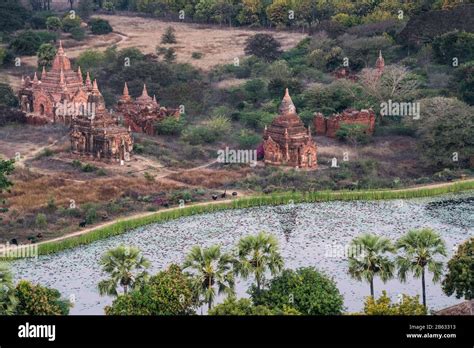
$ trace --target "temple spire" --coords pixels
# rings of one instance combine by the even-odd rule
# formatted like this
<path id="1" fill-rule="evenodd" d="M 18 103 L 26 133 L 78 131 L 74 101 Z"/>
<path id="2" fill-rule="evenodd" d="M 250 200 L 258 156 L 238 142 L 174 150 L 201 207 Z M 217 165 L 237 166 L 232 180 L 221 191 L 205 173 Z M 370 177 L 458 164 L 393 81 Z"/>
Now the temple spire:
<path id="1" fill-rule="evenodd" d="M 62 55 L 64 54 L 64 50 L 62 44 L 62 40 L 59 40 L 59 43 L 58 54 Z"/>
<path id="2" fill-rule="evenodd" d="M 289 91 L 287 87 L 285 90 L 285 94 L 280 105 L 279 110 L 279 114 L 284 115 L 291 114 L 296 112 L 296 109 L 289 93 Z"/>
<path id="3" fill-rule="evenodd" d="M 91 81 L 89 71 L 87 71 L 86 80 L 86 87 L 90 88 L 91 86 L 92 88 L 92 84 Z"/>
<path id="4" fill-rule="evenodd" d="M 92 91 L 95 92 L 99 92 L 97 81 L 98 80 L 94 79 Z"/>
<path id="5" fill-rule="evenodd" d="M 142 93 L 142 97 L 149 97 L 146 86 L 146 84 L 144 84 Z"/>
<path id="6" fill-rule="evenodd" d="M 128 87 L 126 82 L 125 81 L 123 91 L 123 95 L 124 97 L 128 97 L 129 96 L 129 92 Z"/>
<path id="7" fill-rule="evenodd" d="M 83 78 L 81 68 L 82 67 L 78 66 L 78 70 L 77 72 L 79 79 L 80 77 L 81 85 L 83 82 Z"/>
<path id="8" fill-rule="evenodd" d="M 42 70 L 41 78 L 42 80 L 45 76 L 46 78 L 46 72 L 44 64 Z"/>
<path id="9" fill-rule="evenodd" d="M 35 70 L 33 81 L 33 83 L 38 83 L 38 79 L 36 71 Z"/>

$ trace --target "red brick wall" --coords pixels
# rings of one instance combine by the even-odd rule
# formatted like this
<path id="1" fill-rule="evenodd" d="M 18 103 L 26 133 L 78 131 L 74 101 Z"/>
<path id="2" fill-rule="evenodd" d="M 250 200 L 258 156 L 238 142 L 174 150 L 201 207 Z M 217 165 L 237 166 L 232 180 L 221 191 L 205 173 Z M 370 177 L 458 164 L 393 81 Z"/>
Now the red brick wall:
<path id="1" fill-rule="evenodd" d="M 316 130 L 316 134 L 321 135 L 325 135 L 329 137 L 334 138 L 341 124 L 358 124 L 362 125 L 367 126 L 367 133 L 372 136 L 375 126 L 375 114 L 372 110 L 364 111 L 360 111 L 354 116 L 350 111 L 346 110 L 340 114 L 334 115 L 325 120 L 321 114 L 316 114 L 313 120 L 313 123 Z"/>

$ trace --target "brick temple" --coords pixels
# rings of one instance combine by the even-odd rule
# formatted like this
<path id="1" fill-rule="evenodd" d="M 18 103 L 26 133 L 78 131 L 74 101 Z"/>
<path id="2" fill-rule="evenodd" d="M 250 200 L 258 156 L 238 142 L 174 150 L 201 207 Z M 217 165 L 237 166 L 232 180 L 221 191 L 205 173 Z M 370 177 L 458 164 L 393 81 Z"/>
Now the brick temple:
<path id="1" fill-rule="evenodd" d="M 36 72 L 32 80 L 30 77 L 22 78 L 22 85 L 19 91 L 20 107 L 27 115 L 27 122 L 34 124 L 62 123 L 70 126 L 70 139 L 72 152 L 98 159 L 107 159 L 117 161 L 129 161 L 133 148 L 133 139 L 130 130 L 118 125 L 116 120 L 106 110 L 104 99 L 100 91 L 96 79 L 92 82 L 88 73 L 84 82 L 80 66 L 77 71 L 73 70 L 69 59 L 66 55 L 61 40 L 51 68 L 47 73 L 44 67 L 39 80 Z"/>
<path id="2" fill-rule="evenodd" d="M 157 123 L 168 117 L 179 119 L 180 113 L 178 109 L 169 109 L 160 105 L 157 101 L 155 96 L 151 97 L 148 94 L 146 85 L 143 86 L 142 94 L 134 100 L 130 96 L 127 84 L 125 83 L 122 96 L 119 98 L 116 109 L 118 113 L 122 115 L 126 126 L 130 127 L 132 131 L 145 133 L 149 135 L 153 135 L 156 133 L 155 128 Z"/>
<path id="3" fill-rule="evenodd" d="M 47 73 L 44 66 L 39 80 L 36 71 L 32 80 L 28 75 L 26 78 L 22 77 L 21 87 L 19 91 L 20 108 L 27 114 L 27 118 L 30 123 L 42 124 L 59 122 L 61 123 L 70 124 L 73 117 L 80 113 L 85 113 L 89 96 L 94 88 L 88 72 L 84 83 L 80 66 L 76 72 L 72 68 L 70 60 L 66 55 L 60 41 L 58 49 L 51 68 Z"/>
<path id="4" fill-rule="evenodd" d="M 303 123 L 297 114 L 297 112 L 287 88 L 279 109 L 279 116 L 274 119 L 270 126 L 265 127 L 263 138 L 264 160 L 266 164 L 286 166 L 300 168 L 317 169 L 317 147 L 311 136 L 310 128 L 306 129 Z"/>
<path id="5" fill-rule="evenodd" d="M 347 109 L 340 113 L 334 114 L 329 117 L 325 117 L 322 113 L 314 113 L 313 124 L 317 135 L 324 135 L 335 139 L 337 132 L 340 128 L 342 124 L 355 124 L 363 126 L 366 128 L 366 133 L 372 136 L 375 126 L 375 114 L 372 109 L 366 110 L 361 110 Z"/>
<path id="6" fill-rule="evenodd" d="M 133 148 L 133 139 L 130 127 L 128 130 L 122 126 L 118 125 L 116 120 L 109 114 L 105 106 L 104 99 L 98 88 L 96 80 L 94 81 L 92 90 L 87 102 L 96 105 L 94 114 L 77 115 L 72 120 L 70 134 L 71 148 L 73 153 L 101 160 L 105 159 L 123 163 L 130 160 L 131 155 Z"/>

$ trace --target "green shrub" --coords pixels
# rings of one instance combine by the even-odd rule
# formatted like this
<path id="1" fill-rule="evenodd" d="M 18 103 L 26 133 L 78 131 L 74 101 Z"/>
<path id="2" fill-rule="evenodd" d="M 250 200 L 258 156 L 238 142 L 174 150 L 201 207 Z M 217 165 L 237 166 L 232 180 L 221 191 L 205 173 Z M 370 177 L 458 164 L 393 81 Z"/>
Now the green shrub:
<path id="1" fill-rule="evenodd" d="M 58 290 L 33 284 L 25 280 L 21 280 L 17 285 L 15 289 L 15 294 L 18 300 L 16 311 L 16 315 L 28 315 L 32 316 L 47 315 L 69 315 L 69 310 L 72 305 L 69 301 L 61 298 L 61 294 Z"/>
<path id="2" fill-rule="evenodd" d="M 47 222 L 46 215 L 42 213 L 38 213 L 36 216 L 35 221 L 35 226 L 39 229 L 45 228 L 47 226 Z"/>
<path id="3" fill-rule="evenodd" d="M 358 124 L 346 124 L 342 123 L 337 131 L 336 136 L 339 140 L 346 141 L 354 145 L 361 144 L 366 144 L 370 141 L 370 137 L 367 133 L 367 126 L 362 125 Z"/>
<path id="4" fill-rule="evenodd" d="M 170 26 L 166 28 L 161 38 L 161 43 L 164 44 L 174 44 L 178 41 L 176 41 L 175 30 L 173 27 Z"/>
<path id="5" fill-rule="evenodd" d="M 74 27 L 70 29 L 71 36 L 72 38 L 77 41 L 83 41 L 86 35 L 86 31 L 83 28 L 79 27 Z"/>
<path id="6" fill-rule="evenodd" d="M 283 310 L 286 307 L 292 307 L 302 314 L 307 315 L 334 315 L 341 314 L 344 309 L 344 303 L 343 298 L 336 286 L 336 283 L 330 278 L 311 267 L 308 267 L 295 270 L 284 270 L 281 275 L 277 276 L 271 280 L 267 289 L 258 291 L 254 286 L 250 292 L 255 305 L 263 305 L 270 308 Z"/>
<path id="7" fill-rule="evenodd" d="M 88 23 L 90 27 L 92 33 L 96 35 L 102 35 L 107 34 L 113 31 L 113 30 L 111 26 L 108 21 L 100 18 L 94 18 Z"/>
<path id="8" fill-rule="evenodd" d="M 194 51 L 196 52 L 192 52 L 192 56 L 190 56 L 194 59 L 201 59 L 203 57 L 203 53 L 201 52 L 200 52 Z"/>
<path id="9" fill-rule="evenodd" d="M 85 218 L 86 223 L 89 224 L 93 224 L 97 219 L 97 211 L 95 206 L 91 205 L 91 206 L 86 207 Z"/>
<path id="10" fill-rule="evenodd" d="M 48 67 L 52 66 L 53 61 L 56 54 L 56 49 L 52 44 L 46 43 L 40 46 L 37 53 L 38 59 L 38 67 L 44 67 L 42 66 Z"/>
<path id="11" fill-rule="evenodd" d="M 244 149 L 252 149 L 256 147 L 261 141 L 262 143 L 262 136 L 253 132 L 246 130 L 241 130 L 237 137 L 238 145 L 239 143 L 239 148 Z"/>
<path id="12" fill-rule="evenodd" d="M 163 120 L 155 124 L 155 129 L 157 134 L 164 135 L 180 135 L 184 128 L 185 122 L 182 116 L 178 119 L 174 117 L 168 117 Z"/>
<path id="13" fill-rule="evenodd" d="M 59 17 L 53 16 L 49 17 L 48 17 L 46 21 L 46 26 L 48 30 L 57 31 L 61 30 L 62 28 L 62 23 Z"/>
<path id="14" fill-rule="evenodd" d="M 10 86 L 6 84 L 2 83 L 0 83 L 0 105 L 5 105 L 11 107 L 17 107 L 18 105 L 18 101 L 17 97 Z"/>
<path id="15" fill-rule="evenodd" d="M 72 15 L 71 13 L 67 13 L 63 18 L 62 21 L 62 25 L 63 31 L 69 33 L 73 28 L 80 27 L 81 23 L 81 18 L 77 15 Z"/>
<path id="16" fill-rule="evenodd" d="M 27 55 L 35 55 L 39 48 L 43 43 L 48 43 L 56 40 L 57 36 L 55 33 L 49 32 L 36 32 L 28 30 L 17 35 L 10 43 L 10 48 L 13 49 L 16 54 Z"/>
<path id="17" fill-rule="evenodd" d="M 438 62 L 444 64 L 452 65 L 454 57 L 458 59 L 458 65 L 474 59 L 474 33 L 459 31 L 452 31 L 437 37 L 433 41 L 432 46 L 435 57 Z"/>

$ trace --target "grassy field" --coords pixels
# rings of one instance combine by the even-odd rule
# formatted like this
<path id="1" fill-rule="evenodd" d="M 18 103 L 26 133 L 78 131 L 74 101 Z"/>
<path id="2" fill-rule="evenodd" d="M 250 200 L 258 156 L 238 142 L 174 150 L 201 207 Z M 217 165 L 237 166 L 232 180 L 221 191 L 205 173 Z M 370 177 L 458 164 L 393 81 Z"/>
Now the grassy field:
<path id="1" fill-rule="evenodd" d="M 125 219 L 121 219 L 105 226 L 93 229 L 88 232 L 71 237 L 62 238 L 55 241 L 40 242 L 38 250 L 39 255 L 50 254 L 78 246 L 88 244 L 101 239 L 124 233 L 133 229 L 153 223 L 157 223 L 192 215 L 207 213 L 229 209 L 239 209 L 260 206 L 310 202 L 339 201 L 366 200 L 399 199 L 426 197 L 474 189 L 474 180 L 468 180 L 449 184 L 435 185 L 428 187 L 412 188 L 397 190 L 348 191 L 297 192 L 277 194 L 265 196 L 253 196 L 219 202 L 202 203 L 188 206 L 183 208 L 174 208 Z"/>

